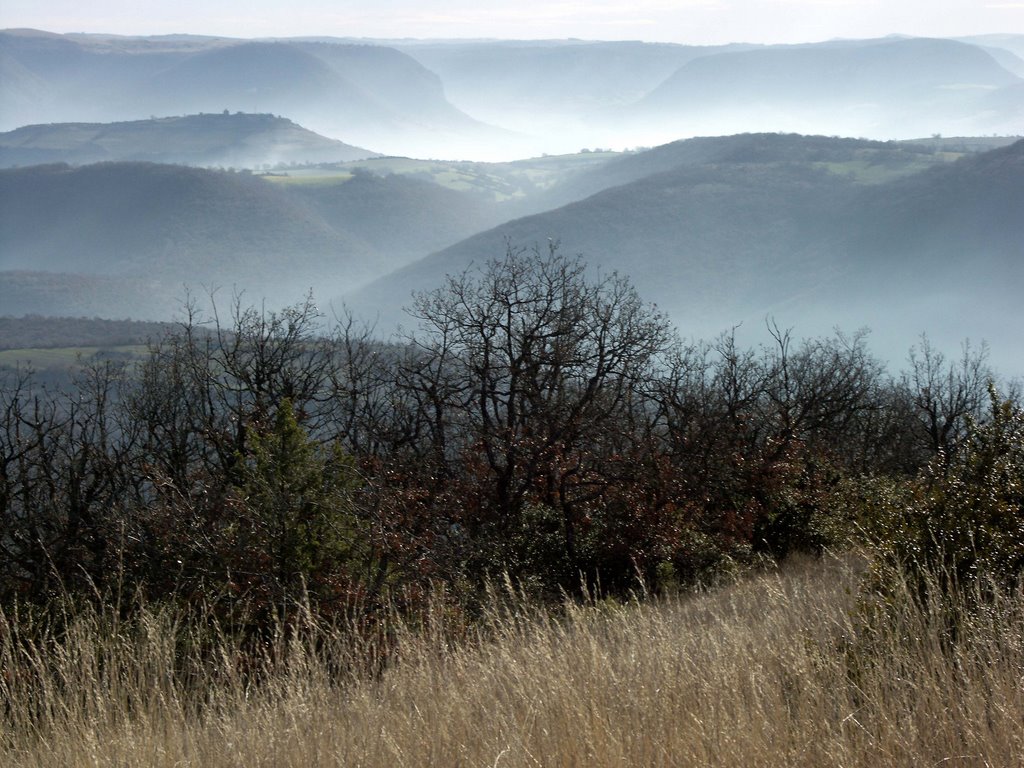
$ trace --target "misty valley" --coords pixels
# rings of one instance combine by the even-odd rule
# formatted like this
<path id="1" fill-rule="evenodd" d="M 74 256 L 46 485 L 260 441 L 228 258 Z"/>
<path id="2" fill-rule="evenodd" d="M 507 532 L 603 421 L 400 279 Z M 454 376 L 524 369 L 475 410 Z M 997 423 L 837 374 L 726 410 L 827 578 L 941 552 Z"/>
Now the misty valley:
<path id="1" fill-rule="evenodd" d="M 0 761 L 18 765 L 499 765 L 659 765 L 1014 764 L 1021 755 L 1024 568 L 1024 34 L 846 39 L 795 45 L 305 37 L 132 36 L 0 29 Z"/>
<path id="2" fill-rule="evenodd" d="M 1022 38 L 943 40 L 895 38 L 788 46 L 691 46 L 639 43 L 418 41 L 399 45 L 330 39 L 242 40 L 188 36 L 133 38 L 10 30 L 1 33 L 0 236 L 1 313 L 170 321 L 178 317 L 187 298 L 243 294 L 252 302 L 282 308 L 310 293 L 331 312 L 345 306 L 389 335 L 404 323 L 412 294 L 516 246 L 558 243 L 563 251 L 582 254 L 595 273 L 620 272 L 691 338 L 710 338 L 737 326 L 749 341 L 761 341 L 768 316 L 803 335 L 870 328 L 879 355 L 899 363 L 922 332 L 950 351 L 968 338 L 989 343 L 998 366 L 1019 375 L 1022 266 L 1022 148 L 1013 137 L 1024 123 Z"/>

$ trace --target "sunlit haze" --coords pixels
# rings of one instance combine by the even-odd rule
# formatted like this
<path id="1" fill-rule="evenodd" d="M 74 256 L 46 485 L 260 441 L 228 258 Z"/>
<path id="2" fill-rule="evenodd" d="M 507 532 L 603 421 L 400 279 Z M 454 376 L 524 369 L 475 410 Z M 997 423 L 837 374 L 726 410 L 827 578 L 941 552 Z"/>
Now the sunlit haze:
<path id="1" fill-rule="evenodd" d="M 628 39 L 714 45 L 727 42 L 790 43 L 841 37 L 872 37 L 896 34 L 939 37 L 1002 32 L 1024 32 L 1024 3 L 1000 0 L 639 0 L 560 1 L 524 0 L 480 3 L 476 0 L 448 0 L 428 2 L 421 0 L 304 0 L 287 4 L 272 0 L 140 0 L 99 0 L 85 4 L 74 0 L 7 0 L 0 9 L 0 27 L 42 29 L 59 33 L 80 32 L 139 35 L 182 33 L 246 37 L 314 35 L 383 38 L 570 38 L 617 40 Z"/>
<path id="2" fill-rule="evenodd" d="M 0 312 L 166 319 L 179 309 L 182 285 L 227 285 L 282 307 L 314 286 L 317 302 L 343 302 L 383 333 L 406 322 L 410 295 L 514 245 L 554 242 L 599 270 L 629 275 L 644 299 L 658 304 L 686 334 L 710 339 L 733 327 L 741 343 L 757 343 L 768 315 L 807 334 L 871 327 L 879 356 L 900 362 L 923 331 L 948 355 L 967 337 L 992 343 L 994 364 L 1022 374 L 1021 315 L 1024 135 L 1024 0 L 294 0 L 0 0 L 0 172 L 0 232 Z"/>

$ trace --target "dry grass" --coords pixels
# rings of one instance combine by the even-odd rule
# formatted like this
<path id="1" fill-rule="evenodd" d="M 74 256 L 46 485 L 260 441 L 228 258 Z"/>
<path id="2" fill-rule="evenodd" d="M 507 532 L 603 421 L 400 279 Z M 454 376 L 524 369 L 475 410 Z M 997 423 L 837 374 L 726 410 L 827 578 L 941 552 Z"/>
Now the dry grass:
<path id="1" fill-rule="evenodd" d="M 308 642 L 278 643 L 267 655 L 287 656 L 288 662 L 266 662 L 268 673 L 261 686 L 246 685 L 235 664 L 236 648 L 224 637 L 218 664 L 189 662 L 188 638 L 198 632 L 170 613 L 148 612 L 133 626 L 115 628 L 107 618 L 84 613 L 65 636 L 27 647 L 12 616 L 0 619 L 0 693 L 9 703 L 0 728 L 0 764 L 7 766 L 435 766 L 512 767 L 526 766 L 1012 766 L 1024 764 L 1024 594 L 1008 600 L 975 619 L 951 651 L 940 620 L 897 600 L 886 622 L 869 631 L 854 621 L 858 573 L 845 561 L 803 564 L 696 596 L 655 602 L 568 608 L 557 615 L 498 600 L 485 630 L 455 643 L 441 611 L 424 629 L 399 633 L 399 659 L 374 680 L 347 671 L 371 648 L 346 645 L 346 635 L 311 626 L 319 652 Z M 323 660 L 323 648 L 331 648 L 332 665 Z"/>

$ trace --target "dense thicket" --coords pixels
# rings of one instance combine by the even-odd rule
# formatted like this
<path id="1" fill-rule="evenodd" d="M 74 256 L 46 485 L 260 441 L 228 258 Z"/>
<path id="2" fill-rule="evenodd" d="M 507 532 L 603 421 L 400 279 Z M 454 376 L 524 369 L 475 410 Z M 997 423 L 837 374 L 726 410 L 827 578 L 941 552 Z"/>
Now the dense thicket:
<path id="1" fill-rule="evenodd" d="M 506 256 L 417 297 L 410 312 L 418 328 L 400 340 L 383 343 L 348 317 L 328 332 L 311 300 L 275 314 L 235 304 L 229 318 L 193 316 L 153 343 L 144 363 L 98 363 L 83 370 L 74 391 L 41 395 L 28 376 L 10 375 L 0 390 L 0 598 L 41 601 L 57 591 L 88 595 L 140 585 L 151 597 L 203 595 L 226 607 L 240 601 L 269 617 L 303 595 L 328 612 L 400 594 L 413 601 L 430 581 L 445 580 L 456 593 L 471 597 L 487 576 L 505 572 L 540 595 L 577 590 L 583 580 L 606 591 L 629 590 L 641 576 L 654 589 L 703 578 L 725 566 L 820 549 L 844 539 L 867 509 L 898 509 L 892 488 L 924 494 L 934 510 L 960 509 L 965 478 L 1020 472 L 1020 412 L 1012 403 L 989 404 L 985 350 L 964 349 L 962 359 L 947 360 L 923 339 L 904 374 L 892 377 L 869 352 L 864 334 L 798 340 L 770 324 L 768 345 L 743 350 L 729 333 L 709 343 L 682 343 L 666 319 L 617 274 L 592 279 L 576 257 L 511 249 Z M 988 531 L 1022 515 L 1019 482 L 971 507 Z M 903 542 L 926 541 L 935 534 L 920 522 Z M 998 562 L 1010 571 L 1021 568 L 1020 546 Z M 937 480 L 914 491 L 910 479 L 924 469 Z"/>

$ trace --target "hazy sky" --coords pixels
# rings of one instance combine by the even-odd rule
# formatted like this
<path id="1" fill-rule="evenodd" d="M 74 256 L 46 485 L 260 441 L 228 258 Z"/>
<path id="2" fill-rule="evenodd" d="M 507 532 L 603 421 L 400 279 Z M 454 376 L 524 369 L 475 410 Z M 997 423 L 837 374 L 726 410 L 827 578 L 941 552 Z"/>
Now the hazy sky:
<path id="1" fill-rule="evenodd" d="M 870 37 L 896 33 L 924 36 L 949 36 L 998 32 L 1024 33 L 1024 0 L 293 0 L 290 0 L 51 0 L 3 0 L 0 4 L 0 27 L 31 27 L 57 32 L 104 32 L 124 34 L 160 34 L 182 32 L 243 37 L 317 35 L 368 37 L 454 37 L 634 39 L 702 44 L 735 41 L 762 42 L 799 42 L 841 37 Z"/>

